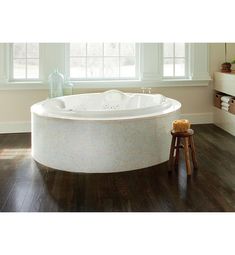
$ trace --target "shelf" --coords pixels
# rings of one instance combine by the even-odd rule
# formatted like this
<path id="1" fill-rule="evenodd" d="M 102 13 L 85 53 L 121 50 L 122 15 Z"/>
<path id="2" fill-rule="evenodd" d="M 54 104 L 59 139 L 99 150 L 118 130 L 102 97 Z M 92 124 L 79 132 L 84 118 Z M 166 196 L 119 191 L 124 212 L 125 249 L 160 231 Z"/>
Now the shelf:
<path id="1" fill-rule="evenodd" d="M 216 91 L 224 93 L 235 97 L 235 73 L 226 73 L 216 72 L 214 76 L 215 80 L 214 84 L 214 88 Z M 235 115 L 229 112 L 228 112 L 216 107 L 213 108 L 214 124 L 216 125 L 233 135 L 235 136 Z"/>
<path id="2" fill-rule="evenodd" d="M 216 90 L 224 93 L 235 97 L 235 73 L 226 73 L 216 72 L 214 76 L 215 78 L 215 82 L 214 89 Z"/>
<path id="3" fill-rule="evenodd" d="M 215 106 L 213 110 L 214 116 L 214 124 L 223 129 L 231 134 L 235 136 L 235 115 L 229 112 L 223 110 L 216 107 Z"/>

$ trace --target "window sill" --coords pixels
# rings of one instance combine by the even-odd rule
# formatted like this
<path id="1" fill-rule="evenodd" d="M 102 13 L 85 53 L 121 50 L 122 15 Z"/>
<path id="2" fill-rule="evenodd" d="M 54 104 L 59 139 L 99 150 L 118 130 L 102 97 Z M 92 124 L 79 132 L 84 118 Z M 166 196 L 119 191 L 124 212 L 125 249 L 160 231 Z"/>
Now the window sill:
<path id="1" fill-rule="evenodd" d="M 0 85 L 0 90 L 39 90 L 48 89 L 46 85 L 41 81 L 11 81 L 6 82 L 1 82 Z"/>
<path id="2" fill-rule="evenodd" d="M 76 81 L 70 82 L 74 84 L 74 88 L 123 88 L 154 87 L 177 87 L 198 86 L 208 86 L 208 85 L 211 80 L 195 80 L 184 79 L 180 80 L 172 80 L 152 81 L 142 81 L 138 80 L 120 81 Z"/>
<path id="3" fill-rule="evenodd" d="M 207 86 L 211 80 L 195 80 L 183 79 L 181 80 L 173 80 L 151 81 L 142 81 L 138 80 L 120 81 L 115 80 L 111 81 L 71 81 L 74 85 L 74 89 L 85 88 L 90 89 L 95 88 L 93 89 L 100 88 L 108 89 L 117 88 L 136 88 L 153 87 L 151 88 L 158 87 L 167 87 L 165 88 L 174 87 L 188 87 Z M 48 90 L 48 85 L 39 80 L 34 82 L 14 82 L 0 83 L 0 90 Z"/>
<path id="4" fill-rule="evenodd" d="M 208 86 L 210 81 L 212 81 L 211 77 L 210 79 L 199 80 L 185 79 L 167 79 L 160 81 L 159 87 L 173 87 L 196 86 Z"/>

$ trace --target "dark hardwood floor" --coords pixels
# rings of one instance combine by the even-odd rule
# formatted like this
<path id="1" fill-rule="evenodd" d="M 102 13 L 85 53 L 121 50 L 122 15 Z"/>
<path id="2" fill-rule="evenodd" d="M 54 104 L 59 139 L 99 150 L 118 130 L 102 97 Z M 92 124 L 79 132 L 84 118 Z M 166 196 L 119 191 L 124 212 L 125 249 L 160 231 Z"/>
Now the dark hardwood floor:
<path id="1" fill-rule="evenodd" d="M 102 174 L 81 174 L 65 172 L 49 169 L 38 164 L 31 158 L 31 141 L 29 133 L 21 134 L 0 134 L 0 211 L 5 212 L 117 212 L 212 212 L 235 211 L 235 138 L 214 125 L 194 125 L 195 134 L 194 138 L 197 151 L 196 152 L 199 168 L 191 177 L 187 177 L 183 161 L 181 157 L 179 171 L 168 174 L 167 167 L 167 162 L 160 165 L 140 170 L 120 173 Z"/>

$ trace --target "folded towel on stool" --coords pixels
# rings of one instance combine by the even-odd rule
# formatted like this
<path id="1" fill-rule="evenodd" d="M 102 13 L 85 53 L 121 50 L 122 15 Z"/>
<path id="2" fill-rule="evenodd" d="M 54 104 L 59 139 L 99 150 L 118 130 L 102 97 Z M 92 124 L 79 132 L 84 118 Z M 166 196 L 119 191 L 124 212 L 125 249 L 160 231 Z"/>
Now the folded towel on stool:
<path id="1" fill-rule="evenodd" d="M 229 103 L 223 102 L 222 101 L 221 106 L 228 107 L 229 107 Z"/>
<path id="2" fill-rule="evenodd" d="M 233 96 L 222 96 L 221 99 L 222 102 L 228 103 L 232 97 Z"/>

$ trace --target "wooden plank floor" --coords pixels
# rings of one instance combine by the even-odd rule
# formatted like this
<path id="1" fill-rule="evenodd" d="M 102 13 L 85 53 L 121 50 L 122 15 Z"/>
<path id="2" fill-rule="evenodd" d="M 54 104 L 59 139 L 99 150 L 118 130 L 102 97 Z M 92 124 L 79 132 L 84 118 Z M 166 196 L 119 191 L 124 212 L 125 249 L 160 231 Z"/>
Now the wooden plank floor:
<path id="1" fill-rule="evenodd" d="M 194 172 L 190 178 L 186 177 L 184 164 L 181 157 L 179 171 L 168 175 L 167 168 L 167 163 L 141 170 L 111 174 L 80 174 L 58 171 L 41 166 L 31 158 L 31 148 L 30 134 L 0 134 L 0 211 L 5 212 L 99 212 L 105 211 L 126 212 L 206 212 L 235 211 L 235 138 L 214 125 L 194 125 L 196 150 L 200 170 Z"/>

